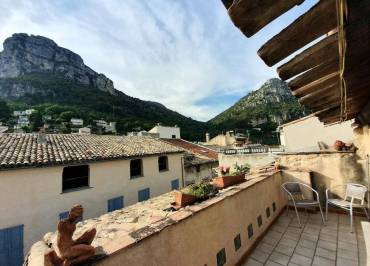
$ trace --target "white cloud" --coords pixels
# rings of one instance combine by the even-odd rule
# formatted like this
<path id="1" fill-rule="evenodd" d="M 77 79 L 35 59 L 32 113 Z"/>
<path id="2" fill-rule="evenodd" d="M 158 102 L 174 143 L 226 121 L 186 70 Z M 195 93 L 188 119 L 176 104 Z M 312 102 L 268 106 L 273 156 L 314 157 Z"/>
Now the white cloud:
<path id="1" fill-rule="evenodd" d="M 255 41 L 247 40 L 232 24 L 220 0 L 197 0 L 175 1 L 170 0 L 80 1 L 22 1 L 2 0 L 0 4 L 0 43 L 14 32 L 23 32 L 45 36 L 51 38 L 60 45 L 81 55 L 87 65 L 97 71 L 105 74 L 114 81 L 115 87 L 129 95 L 146 100 L 157 101 L 185 115 L 201 120 L 207 120 L 226 108 L 226 104 L 211 104 L 212 97 L 235 95 L 243 96 L 246 92 L 275 74 L 274 70 L 267 68 L 255 54 L 263 38 L 257 37 Z"/>

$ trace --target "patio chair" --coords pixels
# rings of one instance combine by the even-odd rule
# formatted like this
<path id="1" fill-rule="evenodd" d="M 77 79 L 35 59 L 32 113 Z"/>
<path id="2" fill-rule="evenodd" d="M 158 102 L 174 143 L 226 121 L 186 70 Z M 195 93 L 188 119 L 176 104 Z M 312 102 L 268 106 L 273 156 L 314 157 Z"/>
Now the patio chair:
<path id="1" fill-rule="evenodd" d="M 297 207 L 304 208 L 305 208 L 305 210 L 310 207 L 319 207 L 319 208 L 321 215 L 323 224 L 325 225 L 325 221 L 324 217 L 320 203 L 319 196 L 318 192 L 311 187 L 306 184 L 298 182 L 286 182 L 282 184 L 282 186 L 283 190 L 287 193 L 288 197 L 288 200 L 287 209 L 289 205 L 290 206 L 294 207 L 294 208 L 297 218 L 299 226 L 302 227 L 299 216 Z M 312 191 L 316 196 L 316 201 L 315 199 L 311 199 L 305 198 L 304 194 L 303 193 L 302 188 L 306 188 Z"/>
<path id="2" fill-rule="evenodd" d="M 326 189 L 326 220 L 328 213 L 328 205 L 330 204 L 348 211 L 350 216 L 350 221 L 351 233 L 353 233 L 353 208 L 362 208 L 369 220 L 369 215 L 366 209 L 365 198 L 367 190 L 366 186 L 360 184 L 352 183 L 340 185 L 335 186 L 330 189 Z M 338 187 L 346 187 L 345 194 L 344 198 L 330 198 L 329 195 L 332 189 Z"/>

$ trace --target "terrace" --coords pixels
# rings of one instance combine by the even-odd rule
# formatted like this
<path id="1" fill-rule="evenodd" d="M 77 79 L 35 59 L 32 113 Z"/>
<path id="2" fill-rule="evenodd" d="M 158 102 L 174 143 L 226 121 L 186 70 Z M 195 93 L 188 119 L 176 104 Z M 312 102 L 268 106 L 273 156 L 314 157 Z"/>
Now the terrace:
<path id="1" fill-rule="evenodd" d="M 279 266 L 282 265 L 301 265 L 305 266 L 314 265 L 320 266 L 339 265 L 347 266 L 368 265 L 367 254 L 369 254 L 370 228 L 364 217 L 355 217 L 355 233 L 351 234 L 348 216 L 343 214 L 329 213 L 326 226 L 322 226 L 322 221 L 319 213 L 305 215 L 301 213 L 301 217 L 302 228 L 300 228 L 295 217 L 295 213 L 289 210 L 284 212 L 270 228 L 257 246 L 251 251 L 246 259 L 241 265 L 246 266 L 273 265 Z"/>

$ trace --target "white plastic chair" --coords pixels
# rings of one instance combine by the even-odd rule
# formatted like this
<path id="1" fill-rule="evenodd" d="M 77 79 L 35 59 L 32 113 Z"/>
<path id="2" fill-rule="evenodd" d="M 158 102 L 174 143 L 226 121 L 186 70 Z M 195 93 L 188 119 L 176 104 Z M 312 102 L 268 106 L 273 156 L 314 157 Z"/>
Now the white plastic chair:
<path id="1" fill-rule="evenodd" d="M 328 205 L 330 204 L 349 211 L 350 219 L 351 233 L 353 233 L 353 208 L 363 208 L 364 212 L 369 220 L 369 215 L 366 209 L 365 198 L 367 190 L 366 186 L 360 184 L 352 183 L 340 185 L 335 186 L 330 189 L 326 189 L 326 219 L 327 221 L 328 209 Z M 333 198 L 329 198 L 329 194 L 332 189 L 337 187 L 346 187 L 345 195 L 343 199 Z"/>
<path id="2" fill-rule="evenodd" d="M 306 209 L 309 207 L 314 207 L 318 206 L 321 214 L 323 224 L 325 225 L 325 221 L 324 217 L 320 203 L 319 196 L 318 192 L 315 190 L 310 186 L 306 184 L 298 182 L 286 182 L 282 184 L 283 191 L 284 190 L 288 195 L 288 202 L 287 207 L 289 206 L 293 206 L 295 210 L 298 222 L 300 227 L 302 227 L 299 216 L 298 212 L 297 207 L 302 207 Z M 306 199 L 303 194 L 301 187 L 302 186 L 306 188 L 307 188 L 313 192 L 316 196 L 316 200 L 314 199 Z"/>

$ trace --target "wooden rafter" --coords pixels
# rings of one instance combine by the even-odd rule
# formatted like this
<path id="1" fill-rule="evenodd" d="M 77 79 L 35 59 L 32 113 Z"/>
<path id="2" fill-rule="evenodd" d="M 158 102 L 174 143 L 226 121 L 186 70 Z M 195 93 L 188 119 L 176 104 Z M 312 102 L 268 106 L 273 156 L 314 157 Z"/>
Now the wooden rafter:
<path id="1" fill-rule="evenodd" d="M 234 0 L 230 5 L 230 1 L 223 0 L 225 6 L 229 5 L 228 8 L 228 12 L 231 19 L 235 25 L 237 27 L 248 37 L 252 36 L 265 26 L 278 17 L 295 6 L 300 4 L 305 0 L 261 0 L 257 1 L 253 0 Z"/>
<path id="2" fill-rule="evenodd" d="M 283 30 L 272 38 L 259 49 L 258 54 L 268 66 L 272 66 L 301 48 L 337 27 L 336 16 L 336 11 L 335 0 L 324 0 L 326 1 L 321 1 Z"/>

